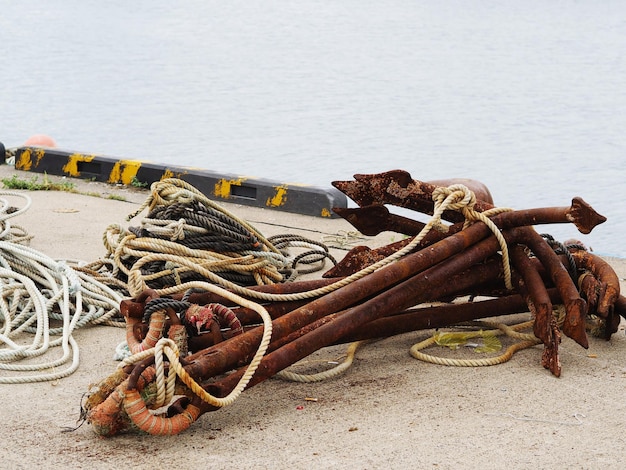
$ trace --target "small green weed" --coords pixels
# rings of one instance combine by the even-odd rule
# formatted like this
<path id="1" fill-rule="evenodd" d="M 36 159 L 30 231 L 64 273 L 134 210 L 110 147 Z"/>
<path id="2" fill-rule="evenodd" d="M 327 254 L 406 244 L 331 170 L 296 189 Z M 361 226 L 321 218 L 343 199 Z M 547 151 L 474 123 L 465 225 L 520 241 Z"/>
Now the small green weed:
<path id="1" fill-rule="evenodd" d="M 148 187 L 148 183 L 140 181 L 135 175 L 131 180 L 130 185 L 133 187 L 141 189 Z"/>
<path id="2" fill-rule="evenodd" d="M 5 178 L 1 180 L 5 188 L 10 189 L 18 189 L 36 191 L 40 190 L 47 191 L 51 191 L 53 190 L 58 191 L 75 192 L 75 184 L 68 182 L 62 182 L 58 183 L 52 182 L 48 179 L 47 174 L 44 174 L 43 180 L 41 183 L 36 175 L 29 180 L 21 179 L 16 175 L 14 175 L 10 178 Z"/>

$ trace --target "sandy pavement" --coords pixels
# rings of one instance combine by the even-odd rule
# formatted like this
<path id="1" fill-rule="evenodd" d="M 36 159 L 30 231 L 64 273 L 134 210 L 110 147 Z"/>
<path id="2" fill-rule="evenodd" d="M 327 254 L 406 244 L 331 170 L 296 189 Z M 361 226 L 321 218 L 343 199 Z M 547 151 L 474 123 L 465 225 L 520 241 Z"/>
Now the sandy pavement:
<path id="1" fill-rule="evenodd" d="M 412 358 L 407 351 L 413 344 L 431 336 L 433 331 L 421 331 L 388 338 L 365 346 L 358 353 L 353 367 L 337 378 L 312 385 L 270 379 L 246 391 L 233 405 L 204 415 L 185 432 L 172 438 L 130 434 L 101 439 L 87 423 L 72 432 L 61 432 L 77 423 L 81 398 L 91 384 L 108 376 L 117 367 L 112 351 L 125 338 L 123 329 L 101 326 L 79 329 L 74 336 L 80 348 L 80 365 L 75 374 L 54 382 L 0 385 L 2 436 L 0 440 L 0 469 L 50 469 L 256 468 L 291 469 L 328 468 L 354 469 L 453 468 L 566 468 L 571 469 L 620 468 L 626 460 L 626 441 L 623 435 L 626 423 L 626 339 L 623 323 L 610 342 L 591 337 L 588 351 L 564 337 L 560 350 L 563 374 L 557 379 L 541 366 L 541 346 L 518 352 L 509 362 L 493 367 L 448 367 L 428 364 Z M 28 192 L 33 204 L 24 215 L 10 220 L 35 236 L 30 246 L 53 258 L 92 261 L 106 253 L 100 238 L 109 223 L 129 224 L 124 219 L 146 198 L 147 192 L 77 181 L 80 191 L 97 193 L 105 197 L 59 192 Z M 318 219 L 229 204 L 228 209 L 251 222 L 264 234 L 300 233 L 316 239 L 353 230 L 345 221 Z M 304 361 L 313 364 L 341 359 L 346 346 L 337 346 L 317 352 Z M 25 180 L 34 176 L 0 164 L 0 177 L 5 178 L 15 173 Z M 625 286 L 626 262 L 612 258 L 611 263 Z M 388 233 L 363 242 L 373 246 L 392 242 L 393 235 Z M 109 192 L 123 196 L 127 201 L 107 199 Z M 339 259 L 346 251 L 334 250 Z"/>

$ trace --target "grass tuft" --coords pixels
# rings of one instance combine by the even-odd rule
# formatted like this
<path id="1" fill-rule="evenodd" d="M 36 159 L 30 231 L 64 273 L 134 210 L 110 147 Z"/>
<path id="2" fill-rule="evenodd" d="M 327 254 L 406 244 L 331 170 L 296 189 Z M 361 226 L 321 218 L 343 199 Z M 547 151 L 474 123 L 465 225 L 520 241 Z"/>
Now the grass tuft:
<path id="1" fill-rule="evenodd" d="M 48 178 L 45 173 L 41 183 L 36 175 L 29 180 L 22 179 L 15 175 L 10 178 L 5 178 L 1 180 L 5 188 L 9 189 L 39 191 L 57 191 L 76 192 L 75 185 L 70 182 L 51 182 Z"/>

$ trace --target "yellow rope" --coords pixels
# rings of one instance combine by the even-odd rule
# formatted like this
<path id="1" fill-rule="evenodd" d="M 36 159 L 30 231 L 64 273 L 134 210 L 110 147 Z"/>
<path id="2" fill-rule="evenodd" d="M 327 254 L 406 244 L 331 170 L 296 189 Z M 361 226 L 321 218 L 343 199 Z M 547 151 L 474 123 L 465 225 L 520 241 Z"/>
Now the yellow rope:
<path id="1" fill-rule="evenodd" d="M 473 322 L 478 326 L 484 326 L 497 329 L 485 331 L 479 331 L 464 333 L 466 339 L 488 335 L 497 336 L 504 334 L 510 337 L 522 340 L 508 347 L 503 354 L 495 357 L 476 359 L 463 359 L 445 358 L 434 356 L 421 352 L 423 350 L 435 344 L 438 339 L 434 336 L 414 345 L 410 349 L 410 354 L 415 358 L 427 362 L 440 365 L 463 367 L 476 367 L 496 365 L 506 362 L 518 351 L 540 344 L 542 342 L 532 334 L 527 334 L 521 333 L 517 330 L 522 330 L 533 326 L 534 321 L 530 321 L 511 326 L 501 323 L 489 322 L 484 321 L 480 322 Z"/>

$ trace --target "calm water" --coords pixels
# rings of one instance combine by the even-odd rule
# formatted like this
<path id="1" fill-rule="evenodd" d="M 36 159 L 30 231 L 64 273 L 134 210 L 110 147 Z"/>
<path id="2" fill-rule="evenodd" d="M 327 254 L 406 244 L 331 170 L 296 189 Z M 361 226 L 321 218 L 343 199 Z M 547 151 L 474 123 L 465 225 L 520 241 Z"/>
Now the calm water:
<path id="1" fill-rule="evenodd" d="M 1 95 L 0 141 L 15 147 L 37 132 L 53 136 L 60 147 L 86 152 L 194 166 L 216 171 L 324 186 L 352 175 L 401 168 L 422 180 L 456 176 L 480 179 L 490 187 L 497 204 L 517 208 L 569 205 L 572 196 L 581 196 L 610 220 L 582 239 L 598 253 L 625 257 L 626 97 L 626 3 L 619 1 L 406 1 L 184 1 L 0 0 Z M 573 226 L 540 228 L 560 239 L 578 236 Z"/>

